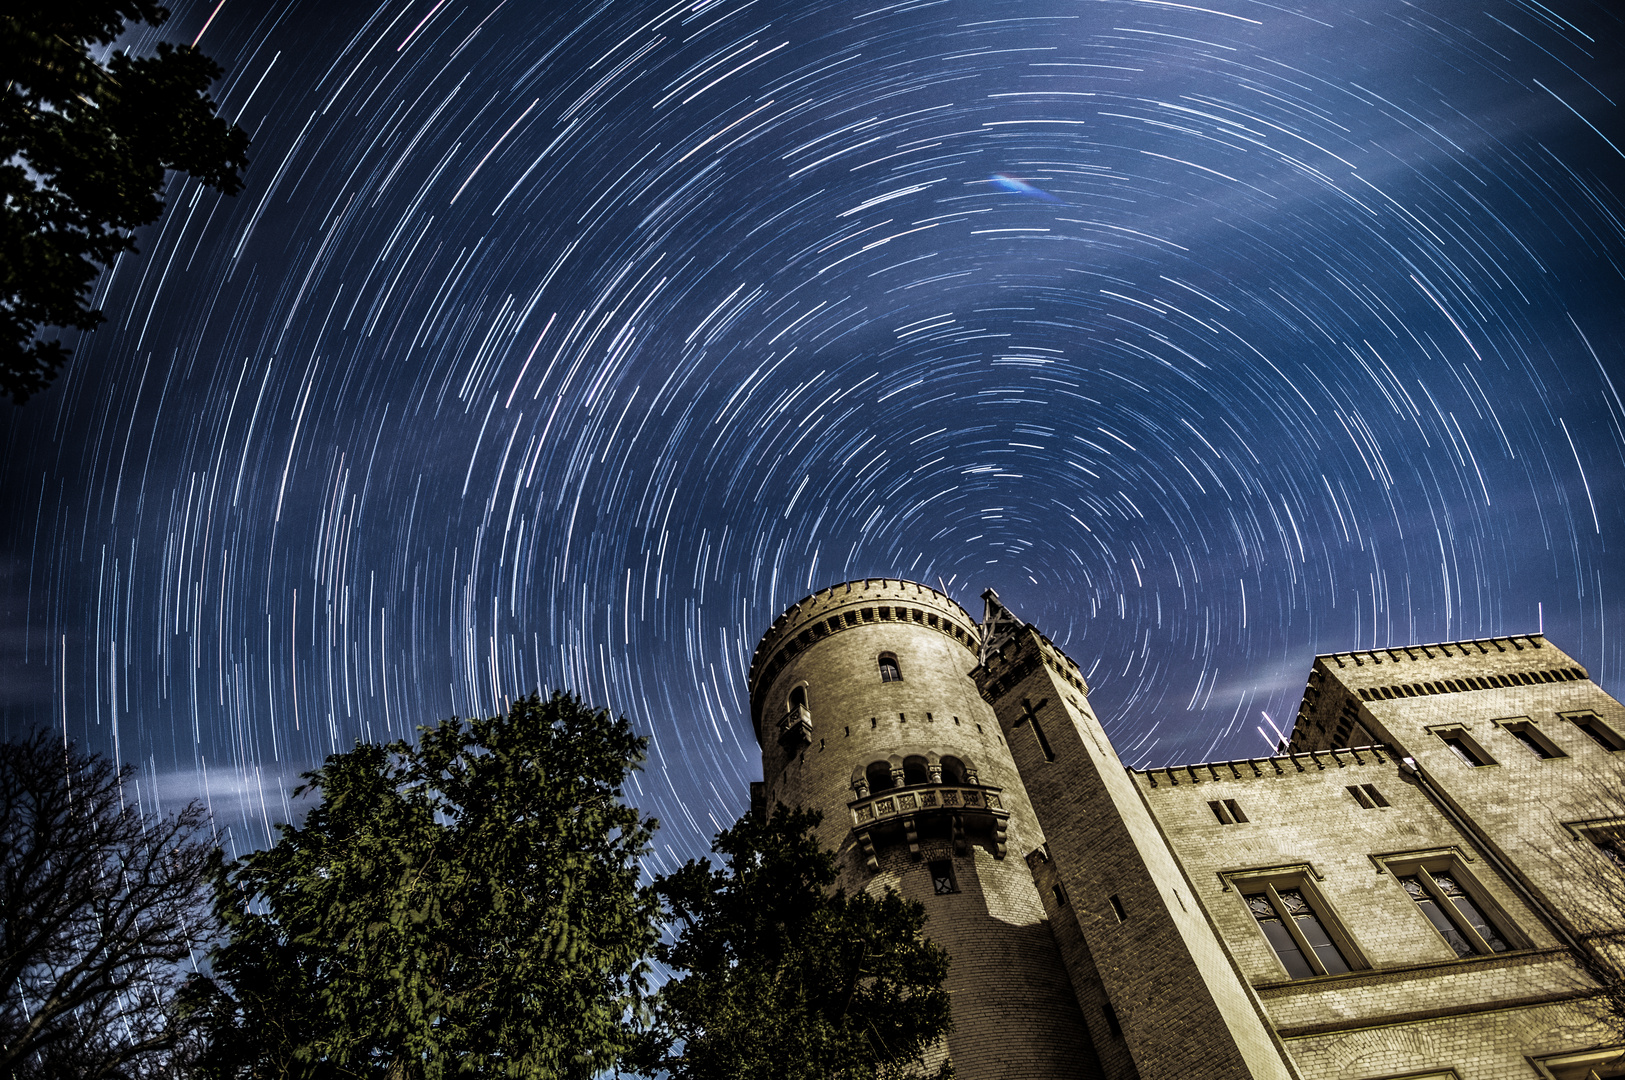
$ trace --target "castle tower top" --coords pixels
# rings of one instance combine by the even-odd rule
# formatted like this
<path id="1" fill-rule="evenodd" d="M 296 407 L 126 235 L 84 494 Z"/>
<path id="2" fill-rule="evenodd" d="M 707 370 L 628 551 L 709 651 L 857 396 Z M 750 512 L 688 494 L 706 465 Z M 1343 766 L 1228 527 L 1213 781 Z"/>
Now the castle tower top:
<path id="1" fill-rule="evenodd" d="M 748 681 L 753 725 L 760 744 L 762 739 L 763 694 L 790 660 L 817 641 L 851 628 L 878 623 L 908 623 L 935 630 L 968 649 L 966 671 L 974 665 L 981 639 L 976 622 L 962 606 L 942 592 L 919 583 L 900 579 L 868 578 L 836 584 L 803 598 L 780 615 L 761 639 L 752 659 Z"/>

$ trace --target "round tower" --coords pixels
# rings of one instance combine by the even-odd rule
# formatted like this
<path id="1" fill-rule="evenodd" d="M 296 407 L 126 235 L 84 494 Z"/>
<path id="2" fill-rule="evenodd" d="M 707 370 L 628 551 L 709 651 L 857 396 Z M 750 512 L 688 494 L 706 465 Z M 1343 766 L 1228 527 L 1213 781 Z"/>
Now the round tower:
<path id="1" fill-rule="evenodd" d="M 1043 858 L 1043 837 L 991 707 L 982 699 L 971 676 L 981 638 L 977 623 L 957 602 L 928 586 L 894 579 L 864 579 L 833 586 L 800 600 L 775 620 L 754 653 L 749 680 L 752 719 L 762 752 L 765 802 L 821 810 L 820 841 L 837 855 L 841 884 L 852 891 L 891 888 L 926 905 L 928 935 L 953 958 L 948 981 L 956 1024 L 948 1046 L 960 1080 L 1101 1076 L 1084 1022 L 1050 930 L 1027 858 Z"/>

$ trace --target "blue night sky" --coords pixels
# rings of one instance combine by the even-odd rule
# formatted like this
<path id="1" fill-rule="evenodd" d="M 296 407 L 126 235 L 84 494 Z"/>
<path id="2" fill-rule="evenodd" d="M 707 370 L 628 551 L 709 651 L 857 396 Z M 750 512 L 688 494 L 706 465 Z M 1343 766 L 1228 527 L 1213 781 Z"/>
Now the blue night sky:
<path id="1" fill-rule="evenodd" d="M 942 587 L 976 614 L 989 585 L 1078 660 L 1125 762 L 1159 764 L 1265 753 L 1291 719 L 1314 653 L 1544 630 L 1616 695 L 1625 689 L 1625 21 L 1610 3 L 1170 0 L 704 0 L 675 4 L 208 0 L 129 41 L 195 40 L 228 70 L 214 97 L 254 138 L 244 192 L 232 199 L 174 178 L 167 213 L 96 286 L 110 322 L 79 339 L 67 374 L 24 407 L 0 406 L 0 725 L 9 736 L 43 724 L 140 767 L 139 797 L 149 809 L 207 796 L 236 847 L 264 843 L 299 773 L 359 738 L 388 739 L 448 715 L 488 714 L 536 687 L 569 689 L 626 715 L 654 741 L 632 800 L 662 820 L 656 863 L 701 853 L 759 774 L 743 679 L 755 641 L 779 611 L 811 590 L 852 577 L 906 577 Z"/>

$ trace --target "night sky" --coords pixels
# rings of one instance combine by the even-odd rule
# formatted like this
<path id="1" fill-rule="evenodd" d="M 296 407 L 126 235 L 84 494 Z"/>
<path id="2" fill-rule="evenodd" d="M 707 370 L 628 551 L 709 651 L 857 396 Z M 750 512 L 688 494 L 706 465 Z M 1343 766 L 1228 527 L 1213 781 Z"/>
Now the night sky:
<path id="1" fill-rule="evenodd" d="M 1625 688 L 1625 23 L 1612 3 L 1171 0 L 703 0 L 678 4 L 208 0 L 129 42 L 194 41 L 228 70 L 214 97 L 253 137 L 245 191 L 231 199 L 176 178 L 166 214 L 96 286 L 109 317 L 50 391 L 0 413 L 0 725 L 9 737 L 41 724 L 139 766 L 144 808 L 208 797 L 235 850 L 265 842 L 299 773 L 360 738 L 391 739 L 449 715 L 489 714 L 536 687 L 569 689 L 628 716 L 653 742 L 631 800 L 663 821 L 656 863 L 697 854 L 741 809 L 759 769 L 744 676 L 755 642 L 780 610 L 815 588 L 855 577 L 905 577 L 942 587 L 977 615 L 989 586 L 1078 660 L 1124 761 L 1144 765 L 1265 754 L 1290 724 L 1314 653 L 1544 630 L 1616 696 Z"/>

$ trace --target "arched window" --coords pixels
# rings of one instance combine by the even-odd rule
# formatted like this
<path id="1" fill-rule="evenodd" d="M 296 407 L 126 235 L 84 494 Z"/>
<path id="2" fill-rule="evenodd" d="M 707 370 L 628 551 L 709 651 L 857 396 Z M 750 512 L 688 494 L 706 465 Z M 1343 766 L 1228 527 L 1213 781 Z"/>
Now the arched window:
<path id="1" fill-rule="evenodd" d="M 902 680 L 901 670 L 896 657 L 893 653 L 887 652 L 879 655 L 879 669 L 882 682 L 893 682 Z"/>
<path id="2" fill-rule="evenodd" d="M 876 761 L 867 766 L 865 772 L 871 792 L 877 792 L 889 789 L 893 786 L 890 762 L 884 761 Z"/>
<path id="3" fill-rule="evenodd" d="M 966 781 L 964 764 L 957 757 L 945 756 L 941 758 L 942 784 L 963 785 Z"/>
<path id="4" fill-rule="evenodd" d="M 788 702 L 788 712 L 796 712 L 807 708 L 807 701 L 806 686 L 798 685 L 791 690 Z"/>
<path id="5" fill-rule="evenodd" d="M 921 756 L 909 756 L 904 759 L 904 786 L 923 785 L 928 782 L 927 760 Z"/>

